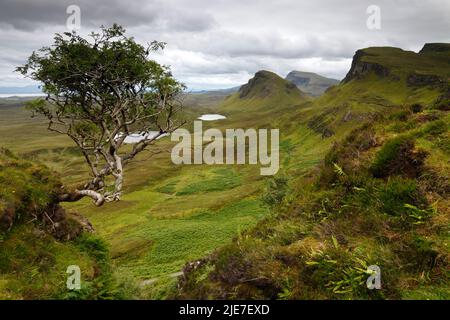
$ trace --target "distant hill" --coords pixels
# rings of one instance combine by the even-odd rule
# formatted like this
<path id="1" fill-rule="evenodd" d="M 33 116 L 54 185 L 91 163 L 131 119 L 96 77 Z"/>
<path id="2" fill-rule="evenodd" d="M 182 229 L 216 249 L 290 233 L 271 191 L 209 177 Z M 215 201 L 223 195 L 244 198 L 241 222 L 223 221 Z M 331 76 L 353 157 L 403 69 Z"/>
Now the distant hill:
<path id="1" fill-rule="evenodd" d="M 332 86 L 339 84 L 339 80 L 324 77 L 315 73 L 309 72 L 295 71 L 291 71 L 286 77 L 285 79 L 295 84 L 298 88 L 304 92 L 314 96 L 318 96 L 324 93 L 326 89 Z"/>
<path id="2" fill-rule="evenodd" d="M 236 92 L 239 90 L 240 86 L 236 86 L 234 87 L 222 89 L 209 90 L 205 90 L 193 91 L 189 93 L 191 94 L 200 94 L 219 95 L 228 95 Z"/>
<path id="3" fill-rule="evenodd" d="M 19 93 L 40 93 L 42 92 L 39 88 L 38 86 L 30 85 L 31 86 L 17 87 L 0 87 L 0 94 Z"/>
<path id="4" fill-rule="evenodd" d="M 258 97 L 259 98 L 264 98 L 276 93 L 279 91 L 283 91 L 287 94 L 297 94 L 300 96 L 302 93 L 296 87 L 296 86 L 284 80 L 273 72 L 263 70 L 257 72 L 253 78 L 249 80 L 247 84 L 241 86 L 238 92 L 240 98 L 246 98 L 246 99 Z"/>
<path id="5" fill-rule="evenodd" d="M 286 107 L 291 107 L 308 100 L 307 95 L 300 90 L 292 83 L 282 78 L 273 72 L 263 70 L 258 72 L 245 85 L 241 86 L 237 92 L 227 98 L 222 105 L 223 110 L 229 109 L 247 111 L 251 109 L 252 111 L 261 110 L 268 112 L 273 111 L 277 112 Z"/>

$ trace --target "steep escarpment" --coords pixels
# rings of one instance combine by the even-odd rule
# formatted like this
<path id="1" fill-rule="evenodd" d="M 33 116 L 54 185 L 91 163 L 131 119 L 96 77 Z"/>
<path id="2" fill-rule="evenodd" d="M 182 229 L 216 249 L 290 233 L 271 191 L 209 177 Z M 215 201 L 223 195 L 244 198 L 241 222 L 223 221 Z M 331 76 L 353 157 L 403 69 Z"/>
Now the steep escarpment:
<path id="1" fill-rule="evenodd" d="M 348 82 L 354 79 L 362 79 L 374 74 L 383 79 L 388 80 L 407 81 L 407 85 L 413 85 L 422 86 L 426 85 L 435 86 L 441 86 L 447 83 L 450 75 L 448 71 L 449 53 L 448 44 L 435 44 L 432 43 L 424 45 L 423 49 L 418 53 L 390 47 L 374 47 L 358 50 L 354 55 L 351 67 L 343 81 Z"/>
<path id="2" fill-rule="evenodd" d="M 321 96 L 313 102 L 314 110 L 307 115 L 310 127 L 328 136 L 352 126 L 356 123 L 361 123 L 377 118 L 397 107 L 418 104 L 425 106 L 446 109 L 448 104 L 448 93 L 450 92 L 449 63 L 444 61 L 449 58 L 450 54 L 443 49 L 444 45 L 428 44 L 422 53 L 417 53 L 396 48 L 386 47 L 376 47 L 358 50 L 355 55 L 350 69 L 342 83 L 329 89 Z"/>
<path id="3" fill-rule="evenodd" d="M 450 53 L 450 44 L 446 43 L 426 43 L 423 48 L 419 51 L 419 54 L 448 54 L 449 51 Z"/>
<path id="4" fill-rule="evenodd" d="M 371 60 L 366 58 L 369 56 L 374 55 L 371 48 L 356 51 L 352 61 L 351 67 L 345 78 L 344 77 L 343 82 L 348 82 L 355 79 L 357 80 L 362 78 L 372 72 L 380 77 L 386 77 L 391 73 L 388 67 L 384 65 Z M 399 51 L 394 53 L 401 52 L 401 48 Z M 389 50 L 391 48 L 386 48 Z"/>

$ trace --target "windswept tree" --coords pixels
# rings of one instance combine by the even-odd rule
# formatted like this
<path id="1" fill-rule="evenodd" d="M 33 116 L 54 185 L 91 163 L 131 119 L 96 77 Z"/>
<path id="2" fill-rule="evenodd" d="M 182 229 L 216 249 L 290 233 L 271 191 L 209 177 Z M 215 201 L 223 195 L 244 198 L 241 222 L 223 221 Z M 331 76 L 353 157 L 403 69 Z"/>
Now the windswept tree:
<path id="1" fill-rule="evenodd" d="M 91 197 L 98 207 L 106 201 L 119 200 L 122 191 L 123 179 L 123 168 L 141 152 L 151 145 L 161 136 L 172 132 L 182 124 L 176 116 L 182 105 L 178 98 L 184 86 L 172 77 L 170 70 L 150 58 L 151 53 L 164 48 L 164 43 L 154 41 L 146 47 L 139 44 L 131 37 L 127 37 L 123 28 L 115 24 L 109 28 L 102 27 L 100 33 L 91 33 L 86 39 L 75 32 L 55 34 L 53 46 L 44 47 L 30 56 L 26 64 L 16 69 L 23 75 L 40 82 L 47 98 L 35 100 L 29 104 L 29 108 L 36 114 L 44 115 L 48 120 L 48 130 L 69 136 L 80 150 L 91 172 L 91 179 L 77 189 L 64 191 L 59 197 L 59 201 L 76 201 L 86 196 Z M 144 135 L 142 140 L 132 146 L 124 148 L 124 141 L 127 135 L 138 132 L 145 133 L 151 131 L 158 133 L 151 135 Z"/>

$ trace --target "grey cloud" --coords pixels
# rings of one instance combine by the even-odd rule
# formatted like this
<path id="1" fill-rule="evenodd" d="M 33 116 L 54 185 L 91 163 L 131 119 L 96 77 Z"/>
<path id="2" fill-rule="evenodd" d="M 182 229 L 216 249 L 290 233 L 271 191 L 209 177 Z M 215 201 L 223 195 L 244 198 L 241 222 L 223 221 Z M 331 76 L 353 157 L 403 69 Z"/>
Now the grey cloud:
<path id="1" fill-rule="evenodd" d="M 182 30 L 197 31 L 209 28 L 213 25 L 214 21 L 213 17 L 200 12 L 195 12 L 191 10 L 185 10 L 181 9 L 176 6 L 171 6 L 163 1 L 113 0 L 103 1 L 81 0 L 41 0 L 37 1 L 25 0 L 1 0 L 0 20 L 2 23 L 9 24 L 17 29 L 26 30 L 32 30 L 49 25 L 57 25 L 64 26 L 69 15 L 65 12 L 69 5 L 76 5 L 80 7 L 81 15 L 81 22 L 83 27 L 97 27 L 102 24 L 107 25 L 114 23 L 118 23 L 126 26 L 147 25 L 151 25 L 159 30 Z"/>
<path id="2" fill-rule="evenodd" d="M 11 83 L 17 84 L 18 76 L 12 73 L 14 66 L 39 47 L 50 44 L 54 33 L 65 31 L 67 5 L 74 4 L 81 6 L 82 33 L 97 29 L 101 24 L 108 25 L 117 22 L 125 26 L 130 34 L 143 43 L 158 40 L 169 43 L 167 49 L 155 57 L 160 62 L 171 66 L 174 74 L 188 85 L 197 89 L 204 87 L 232 86 L 246 81 L 251 74 L 261 69 L 268 69 L 283 75 L 294 69 L 317 72 L 329 77 L 342 78 L 350 66 L 352 56 L 357 49 L 370 46 L 396 46 L 411 50 L 418 50 L 426 42 L 450 42 L 450 0 L 349 0 L 345 1 L 327 0 L 306 1 L 294 0 L 265 1 L 257 0 L 149 0 L 145 1 L 131 0 L 38 0 L 0 0 L 0 85 Z M 369 30 L 366 26 L 366 8 L 373 3 L 381 7 L 382 30 Z"/>

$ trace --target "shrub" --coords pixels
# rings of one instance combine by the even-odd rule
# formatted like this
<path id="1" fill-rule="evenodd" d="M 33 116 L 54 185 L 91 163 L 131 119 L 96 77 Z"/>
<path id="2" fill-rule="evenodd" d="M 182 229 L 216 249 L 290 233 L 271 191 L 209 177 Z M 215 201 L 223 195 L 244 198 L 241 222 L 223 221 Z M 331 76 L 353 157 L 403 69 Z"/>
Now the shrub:
<path id="1" fill-rule="evenodd" d="M 397 216 L 405 213 L 408 211 L 404 204 L 423 205 L 424 201 L 419 193 L 417 185 L 415 181 L 410 179 L 406 179 L 399 177 L 390 177 L 386 183 L 379 187 L 376 196 L 382 204 L 382 209 L 386 214 Z"/>
<path id="2" fill-rule="evenodd" d="M 414 272 L 427 272 L 432 270 L 436 264 L 436 261 L 439 254 L 433 247 L 434 243 L 421 236 L 415 235 L 407 241 L 406 246 L 404 250 L 400 256 L 409 263 L 405 264 L 408 265 L 410 270 Z"/>
<path id="3" fill-rule="evenodd" d="M 398 174 L 413 178 L 417 177 L 422 170 L 423 164 L 427 154 L 424 150 L 414 151 L 415 145 L 413 139 L 407 136 L 400 136 L 387 141 L 376 155 L 374 160 L 370 168 L 370 170 L 374 176 L 380 178 Z"/>
<path id="4" fill-rule="evenodd" d="M 407 121 L 410 115 L 410 111 L 404 110 L 397 112 L 393 114 L 389 117 L 389 119 L 394 120 L 403 121 Z"/>
<path id="5" fill-rule="evenodd" d="M 450 110 L 450 88 L 449 90 L 438 98 L 435 102 L 434 106 L 435 108 L 443 111 L 447 111 Z"/>
<path id="6" fill-rule="evenodd" d="M 378 187 L 375 195 L 376 199 L 381 205 L 380 210 L 385 213 L 393 217 L 395 222 L 399 223 L 401 228 L 405 229 L 409 228 L 413 225 L 423 224 L 432 214 L 432 210 L 429 205 L 424 195 L 420 191 L 415 180 L 398 177 L 390 177 L 386 183 Z"/>
<path id="7" fill-rule="evenodd" d="M 422 129 L 422 133 L 425 134 L 435 136 L 439 135 L 447 131 L 449 126 L 445 121 L 441 120 L 437 120 L 429 123 Z"/>
<path id="8" fill-rule="evenodd" d="M 288 182 L 287 178 L 282 176 L 278 177 L 271 178 L 267 181 L 266 192 L 262 197 L 262 201 L 271 208 L 275 207 L 280 204 L 281 204 L 286 195 L 288 191 Z"/>
<path id="9" fill-rule="evenodd" d="M 320 175 L 318 183 L 323 186 L 329 185 L 335 183 L 340 178 L 344 177 L 353 171 L 361 169 L 355 167 L 353 159 L 361 153 L 364 152 L 377 145 L 377 140 L 373 129 L 370 124 L 364 124 L 364 125 L 351 131 L 342 142 L 335 143 L 331 149 L 326 155 L 324 159 L 324 163 L 321 169 Z"/>
<path id="10" fill-rule="evenodd" d="M 418 103 L 415 103 L 410 106 L 410 108 L 411 112 L 416 113 L 418 113 L 422 111 L 423 110 L 423 106 L 422 105 Z"/>
<path id="11" fill-rule="evenodd" d="M 449 137 L 445 137 L 438 140 L 436 144 L 441 150 L 448 154 L 450 154 L 450 137 L 448 136 Z"/>
<path id="12" fill-rule="evenodd" d="M 381 298 L 379 290 L 369 290 L 366 285 L 366 281 L 369 276 L 367 269 L 369 265 L 375 264 L 379 264 L 365 252 L 363 248 L 356 248 L 351 251 L 340 246 L 334 237 L 332 237 L 333 245 L 329 245 L 321 250 L 316 250 L 311 252 L 306 263 L 306 267 L 304 276 L 307 276 L 314 287 L 324 289 L 331 293 L 334 297 L 345 298 L 364 298 L 366 299 L 370 297 Z"/>
<path id="13" fill-rule="evenodd" d="M 60 294 L 57 298 L 64 299 L 118 299 L 129 298 L 124 295 L 123 287 L 119 287 L 118 283 L 112 272 L 108 246 L 105 241 L 92 234 L 84 233 L 75 239 L 74 244 L 82 251 L 92 258 L 93 258 L 96 264 L 96 271 L 95 278 L 89 280 L 85 279 L 81 282 L 82 287 L 81 290 L 72 291 L 62 290 Z"/>

